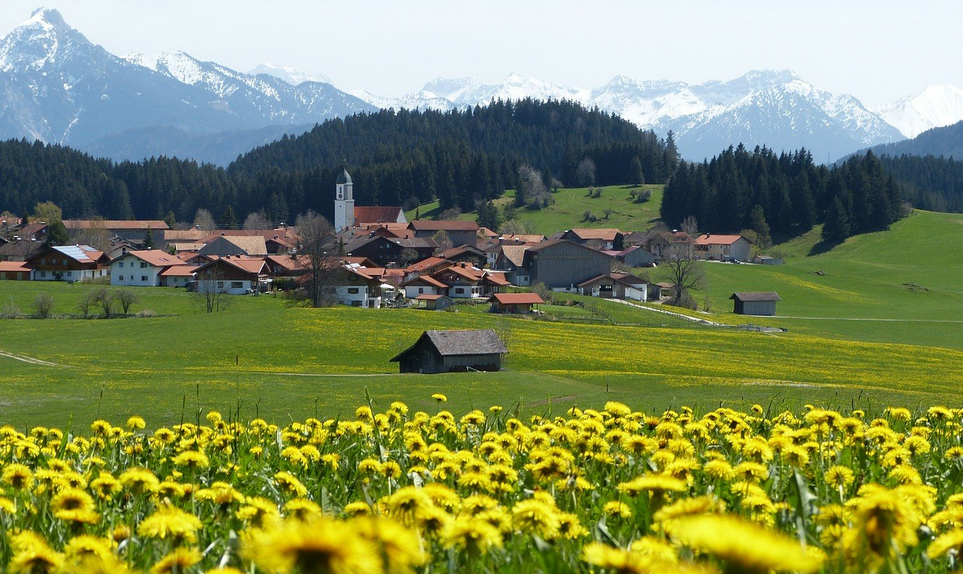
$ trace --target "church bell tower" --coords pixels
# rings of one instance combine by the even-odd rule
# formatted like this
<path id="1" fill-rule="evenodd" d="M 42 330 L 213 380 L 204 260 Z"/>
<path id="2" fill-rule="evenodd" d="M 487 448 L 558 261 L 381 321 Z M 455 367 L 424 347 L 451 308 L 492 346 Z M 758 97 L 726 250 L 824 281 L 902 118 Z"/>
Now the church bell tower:
<path id="1" fill-rule="evenodd" d="M 336 183 L 336 195 L 335 200 L 334 223 L 335 231 L 339 232 L 354 226 L 355 221 L 354 212 L 353 185 L 352 179 L 344 166 L 341 173 L 338 177 Z"/>

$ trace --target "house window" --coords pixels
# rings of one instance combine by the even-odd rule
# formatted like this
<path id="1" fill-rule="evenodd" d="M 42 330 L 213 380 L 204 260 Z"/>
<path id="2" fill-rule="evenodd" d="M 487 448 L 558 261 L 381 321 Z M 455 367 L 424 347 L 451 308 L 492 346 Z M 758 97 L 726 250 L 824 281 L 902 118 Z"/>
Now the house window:
<path id="1" fill-rule="evenodd" d="M 350 294 L 358 294 L 359 292 L 359 288 L 355 287 L 349 287 L 346 291 Z"/>
<path id="2" fill-rule="evenodd" d="M 243 288 L 243 285 L 241 281 L 233 281 L 231 284 L 231 288 L 234 289 L 238 289 Z"/>
<path id="3" fill-rule="evenodd" d="M 351 306 L 356 307 L 362 307 L 363 301 L 359 300 L 354 300 L 351 302 Z"/>
<path id="4" fill-rule="evenodd" d="M 222 289 L 224 286 L 224 282 L 222 281 L 218 281 L 217 283 L 217 287 L 218 289 Z"/>
<path id="5" fill-rule="evenodd" d="M 455 289 L 455 291 L 456 293 L 461 294 L 465 293 L 465 292 L 464 288 L 460 287 L 459 287 Z"/>
<path id="6" fill-rule="evenodd" d="M 424 288 L 423 287 L 419 287 L 418 289 L 418 293 L 421 294 L 425 293 L 424 292 Z"/>
<path id="7" fill-rule="evenodd" d="M 143 282 L 147 282 L 148 278 L 147 276 L 141 276 L 141 281 Z"/>
<path id="8" fill-rule="evenodd" d="M 46 271 L 41 271 L 40 273 L 40 277 L 43 278 L 47 277 L 46 276 Z"/>
<path id="9" fill-rule="evenodd" d="M 123 268 L 124 266 L 124 262 L 119 262 L 118 266 L 119 268 Z"/>
<path id="10" fill-rule="evenodd" d="M 145 268 L 147 267 L 147 263 L 145 262 L 141 262 L 140 264 L 140 268 Z"/>
<path id="11" fill-rule="evenodd" d="M 124 280 L 124 276 L 122 275 L 121 274 L 118 278 L 119 281 L 123 281 Z"/>

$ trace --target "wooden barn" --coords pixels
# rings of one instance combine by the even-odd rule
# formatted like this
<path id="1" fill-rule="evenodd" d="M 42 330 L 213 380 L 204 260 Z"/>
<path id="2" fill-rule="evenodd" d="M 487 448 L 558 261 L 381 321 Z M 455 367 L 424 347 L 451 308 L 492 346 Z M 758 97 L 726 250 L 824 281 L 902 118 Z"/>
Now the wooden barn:
<path id="1" fill-rule="evenodd" d="M 734 300 L 734 307 L 733 312 L 737 314 L 764 316 L 774 316 L 776 313 L 776 303 L 782 299 L 774 292 L 737 292 L 732 294 L 730 299 Z"/>
<path id="2" fill-rule="evenodd" d="M 471 370 L 482 371 L 497 371 L 501 369 L 503 357 L 508 351 L 503 342 L 493 330 L 464 330 L 450 331 L 428 330 L 410 347 L 391 359 L 390 362 L 399 362 L 400 373 L 425 373 L 462 372 Z"/>

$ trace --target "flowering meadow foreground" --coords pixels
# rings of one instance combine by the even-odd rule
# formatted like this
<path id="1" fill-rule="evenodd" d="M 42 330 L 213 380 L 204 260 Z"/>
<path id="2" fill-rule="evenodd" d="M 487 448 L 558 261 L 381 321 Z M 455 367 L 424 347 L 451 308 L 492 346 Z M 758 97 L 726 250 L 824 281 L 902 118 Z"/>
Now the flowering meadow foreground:
<path id="1" fill-rule="evenodd" d="M 645 414 L 613 401 L 600 410 L 570 410 L 566 416 L 535 416 L 521 420 L 497 406 L 458 417 L 442 409 L 445 396 L 437 395 L 438 413 L 413 412 L 398 402 L 382 413 L 361 406 L 354 420 L 308 420 L 279 427 L 258 418 L 244 425 L 210 412 L 204 421 L 145 432 L 145 420 L 132 416 L 123 428 L 98 420 L 83 434 L 39 427 L 23 434 L 8 426 L 1 429 L 0 559 L 4 571 L 31 573 L 186 572 L 353 573 L 460 572 L 739 572 L 946 572 L 956 570 L 963 541 L 963 462 L 961 411 L 936 406 L 920 413 L 892 407 L 878 413 L 840 412 L 816 408 L 768 415 L 758 405 L 746 413 L 723 408 L 699 416 L 688 409 Z"/>

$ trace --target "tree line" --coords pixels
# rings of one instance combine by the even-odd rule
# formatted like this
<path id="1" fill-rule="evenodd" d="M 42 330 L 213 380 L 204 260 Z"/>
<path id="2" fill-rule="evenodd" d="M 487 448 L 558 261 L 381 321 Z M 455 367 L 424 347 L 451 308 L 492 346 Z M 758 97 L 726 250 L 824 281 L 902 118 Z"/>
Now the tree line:
<path id="1" fill-rule="evenodd" d="M 238 157 L 227 169 L 176 158 L 163 157 L 116 163 L 57 145 L 13 140 L 0 143 L 0 208 L 27 214 L 37 202 L 52 201 L 62 208 L 66 219 L 100 215 L 110 219 L 173 219 L 189 222 L 201 207 L 215 214 L 233 213 L 240 220 L 245 214 L 263 211 L 275 224 L 311 210 L 331 218 L 333 209 L 333 183 L 342 164 L 346 160 L 355 184 L 355 198 L 358 205 L 413 205 L 438 199 L 444 209 L 470 210 L 519 184 L 519 166 L 528 165 L 544 174 L 547 180 L 572 185 L 605 185 L 613 183 L 663 182 L 674 171 L 677 155 L 673 144 L 618 117 L 569 102 L 497 101 L 487 106 L 451 112 L 390 110 L 330 120 L 297 137 L 288 136 Z"/>
<path id="2" fill-rule="evenodd" d="M 680 162 L 666 186 L 661 207 L 661 217 L 668 225 L 679 227 L 686 218 L 695 217 L 701 231 L 712 233 L 736 233 L 749 228 L 766 237 L 771 233 L 790 235 L 805 233 L 818 223 L 824 223 L 824 238 L 830 241 L 840 241 L 849 235 L 884 229 L 903 215 L 903 185 L 884 171 L 880 159 L 871 152 L 861 156 L 854 156 L 842 164 L 831 168 L 816 165 L 806 149 L 778 154 L 766 147 L 756 147 L 751 153 L 741 143 L 702 163 Z"/>
<path id="3" fill-rule="evenodd" d="M 915 207 L 931 211 L 963 213 L 963 163 L 950 157 L 904 155 L 895 156 L 880 156 L 879 159 L 885 171 L 905 184 L 903 197 Z"/>

